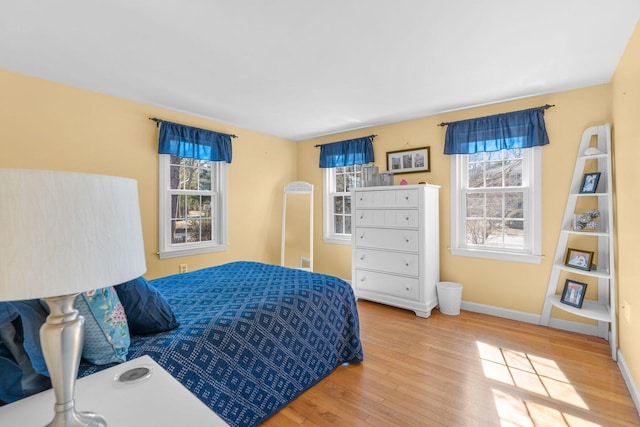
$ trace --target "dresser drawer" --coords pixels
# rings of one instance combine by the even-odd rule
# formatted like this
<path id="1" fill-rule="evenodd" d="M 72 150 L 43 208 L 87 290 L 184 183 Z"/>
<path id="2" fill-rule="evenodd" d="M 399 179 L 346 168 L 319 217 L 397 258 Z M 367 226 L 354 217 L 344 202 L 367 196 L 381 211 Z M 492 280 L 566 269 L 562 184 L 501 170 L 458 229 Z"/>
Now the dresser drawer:
<path id="1" fill-rule="evenodd" d="M 356 256 L 355 260 L 356 268 L 361 268 L 370 269 L 408 275 L 418 276 L 419 270 L 419 259 L 417 254 L 413 253 L 397 253 L 358 248 L 356 251 Z"/>
<path id="2" fill-rule="evenodd" d="M 358 290 L 374 292 L 380 294 L 389 295 L 406 299 L 417 301 L 419 300 L 419 279 L 410 277 L 398 276 L 382 273 L 356 269 L 355 285 L 357 297 Z"/>
<path id="3" fill-rule="evenodd" d="M 368 191 L 357 191 L 355 194 L 355 208 L 367 208 L 374 207 L 378 208 L 393 207 L 418 207 L 418 189 L 396 190 Z"/>
<path id="4" fill-rule="evenodd" d="M 379 229 L 373 228 L 357 227 L 355 233 L 355 245 L 358 247 L 363 247 L 417 252 L 419 248 L 418 230 L 390 229 Z"/>
<path id="5" fill-rule="evenodd" d="M 356 226 L 390 226 L 413 227 L 418 227 L 418 211 L 416 210 L 403 209 L 393 210 L 383 209 L 379 210 L 371 209 L 357 209 L 355 216 L 355 222 Z"/>

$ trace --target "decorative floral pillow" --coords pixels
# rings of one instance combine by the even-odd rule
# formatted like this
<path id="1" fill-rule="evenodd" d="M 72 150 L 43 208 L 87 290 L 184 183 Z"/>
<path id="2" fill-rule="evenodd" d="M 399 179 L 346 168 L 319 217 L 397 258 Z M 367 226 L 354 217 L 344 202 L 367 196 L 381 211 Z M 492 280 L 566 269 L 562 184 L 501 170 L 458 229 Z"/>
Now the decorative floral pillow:
<path id="1" fill-rule="evenodd" d="M 82 357 L 91 363 L 98 365 L 125 362 L 130 344 L 130 335 L 127 320 L 124 309 L 113 286 L 81 293 L 76 300 L 75 307 L 85 319 L 84 329 L 85 333 Z"/>

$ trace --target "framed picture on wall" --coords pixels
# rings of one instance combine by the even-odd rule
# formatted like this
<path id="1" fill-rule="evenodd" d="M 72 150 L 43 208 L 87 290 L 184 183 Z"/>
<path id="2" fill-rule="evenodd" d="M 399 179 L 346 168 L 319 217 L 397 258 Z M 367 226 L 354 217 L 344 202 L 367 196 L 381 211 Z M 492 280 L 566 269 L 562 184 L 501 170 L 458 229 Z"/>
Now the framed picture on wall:
<path id="1" fill-rule="evenodd" d="M 387 170 L 395 174 L 419 172 L 430 172 L 430 146 L 425 147 L 387 152 Z"/>
<path id="2" fill-rule="evenodd" d="M 568 279 L 566 279 L 563 291 L 560 302 L 578 308 L 582 307 L 586 291 L 587 285 L 586 283 L 579 282 Z"/>

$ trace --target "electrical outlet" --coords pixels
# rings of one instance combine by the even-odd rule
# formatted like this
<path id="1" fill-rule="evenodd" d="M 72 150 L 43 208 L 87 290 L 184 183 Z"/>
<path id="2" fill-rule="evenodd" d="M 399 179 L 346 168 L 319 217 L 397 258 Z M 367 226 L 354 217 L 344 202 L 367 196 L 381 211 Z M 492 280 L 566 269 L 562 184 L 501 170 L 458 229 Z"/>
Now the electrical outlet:
<path id="1" fill-rule="evenodd" d="M 626 301 L 624 301 L 623 306 L 623 312 L 625 320 L 629 323 L 631 323 L 631 309 L 630 304 Z"/>
<path id="2" fill-rule="evenodd" d="M 184 273 L 188 272 L 188 265 L 186 264 L 180 264 L 179 267 L 179 273 Z"/>

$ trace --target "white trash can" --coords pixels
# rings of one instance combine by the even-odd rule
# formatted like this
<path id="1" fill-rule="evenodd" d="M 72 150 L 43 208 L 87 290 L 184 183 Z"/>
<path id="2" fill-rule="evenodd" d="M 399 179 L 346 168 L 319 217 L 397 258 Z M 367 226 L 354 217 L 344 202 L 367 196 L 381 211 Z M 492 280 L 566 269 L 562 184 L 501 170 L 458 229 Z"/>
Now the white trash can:
<path id="1" fill-rule="evenodd" d="M 463 286 L 461 284 L 452 282 L 437 282 L 436 284 L 439 309 L 442 314 L 449 315 L 459 315 L 461 303 Z"/>

